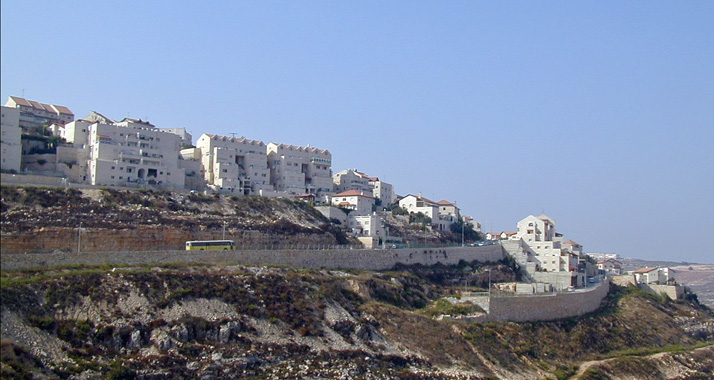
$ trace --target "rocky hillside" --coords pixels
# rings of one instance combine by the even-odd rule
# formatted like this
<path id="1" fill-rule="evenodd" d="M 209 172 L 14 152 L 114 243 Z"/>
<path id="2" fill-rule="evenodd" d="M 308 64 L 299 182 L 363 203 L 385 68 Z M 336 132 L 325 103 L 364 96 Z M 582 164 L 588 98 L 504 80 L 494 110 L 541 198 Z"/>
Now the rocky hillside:
<path id="1" fill-rule="evenodd" d="M 695 303 L 665 299 L 631 288 L 614 287 L 600 310 L 585 317 L 538 323 L 470 323 L 445 317 L 481 312 L 475 305 L 451 306 L 443 297 L 457 295 L 466 282 L 478 288 L 487 285 L 489 268 L 495 281 L 515 281 L 515 269 L 507 262 L 490 266 L 465 262 L 452 266 L 405 266 L 387 272 L 325 271 L 269 267 L 220 266 L 164 266 L 61 269 L 2 273 L 2 379 L 226 379 L 249 378 L 274 379 L 562 379 L 658 379 L 662 378 L 701 379 L 714 377 L 714 314 Z"/>
<path id="2" fill-rule="evenodd" d="M 78 244 L 78 229 L 81 223 L 83 236 L 82 247 L 85 251 L 137 251 L 182 249 L 186 240 L 222 239 L 225 227 L 225 238 L 236 240 L 238 247 L 271 247 L 288 246 L 355 244 L 313 208 L 304 202 L 259 197 L 186 194 L 147 190 L 136 191 L 107 189 L 87 190 L 34 187 L 16 187 L 2 186 L 0 205 L 2 216 L 0 226 L 2 231 L 3 251 L 12 253 L 66 251 L 76 251 Z"/>

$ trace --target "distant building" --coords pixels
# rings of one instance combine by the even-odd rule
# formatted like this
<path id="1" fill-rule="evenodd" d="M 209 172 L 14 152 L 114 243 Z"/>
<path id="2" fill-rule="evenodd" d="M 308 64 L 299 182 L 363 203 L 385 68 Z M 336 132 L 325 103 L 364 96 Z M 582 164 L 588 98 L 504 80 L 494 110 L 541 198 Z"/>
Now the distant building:
<path id="1" fill-rule="evenodd" d="M 610 258 L 606 258 L 608 259 L 602 260 L 597 262 L 597 267 L 602 273 L 614 275 L 618 275 L 622 274 L 622 263 L 616 259 Z"/>
<path id="2" fill-rule="evenodd" d="M 616 253 L 588 253 L 588 257 L 589 256 L 596 260 L 600 261 L 608 259 L 620 260 L 620 255 Z"/>
<path id="3" fill-rule="evenodd" d="M 20 111 L 15 108 L 2 106 L 1 111 L 0 134 L 1 164 L 0 168 L 4 171 L 11 171 L 20 172 L 21 168 L 21 159 L 22 151 L 21 138 L 22 130 L 19 125 Z"/>
<path id="4" fill-rule="evenodd" d="M 504 231 L 500 232 L 490 232 L 486 234 L 486 239 L 489 240 L 508 240 L 512 237 L 517 235 L 517 232 L 513 231 Z"/>
<path id="5" fill-rule="evenodd" d="M 18 109 L 20 113 L 19 118 L 19 126 L 25 128 L 32 128 L 42 126 L 48 126 L 55 123 L 63 125 L 74 120 L 74 115 L 71 110 L 63 106 L 46 104 L 26 99 L 20 97 L 10 96 L 4 106 Z"/>

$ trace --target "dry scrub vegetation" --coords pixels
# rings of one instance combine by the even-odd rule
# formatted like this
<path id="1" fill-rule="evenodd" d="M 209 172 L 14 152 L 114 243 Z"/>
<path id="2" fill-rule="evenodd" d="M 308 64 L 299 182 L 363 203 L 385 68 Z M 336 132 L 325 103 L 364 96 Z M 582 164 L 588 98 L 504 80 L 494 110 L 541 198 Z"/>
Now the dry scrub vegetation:
<path id="1" fill-rule="evenodd" d="M 476 275 L 485 268 L 474 262 L 448 266 L 404 266 L 385 272 L 302 270 L 279 267 L 178 265 L 123 268 L 56 268 L 51 270 L 2 273 L 2 378 L 120 379 L 330 378 L 381 379 L 517 379 L 582 377 L 587 379 L 608 378 L 643 368 L 656 379 L 665 372 L 661 363 L 693 376 L 714 376 L 711 312 L 692 302 L 674 301 L 629 288 L 614 287 L 600 310 L 580 318 L 534 323 L 476 323 L 432 319 L 443 306 L 442 297 L 455 295 L 463 285 L 454 285 L 450 279 Z M 507 261 L 489 266 L 510 281 L 516 276 Z M 479 288 L 478 278 L 473 278 L 471 291 Z M 577 375 L 581 362 L 590 366 Z M 697 362 L 687 359 L 696 354 Z"/>

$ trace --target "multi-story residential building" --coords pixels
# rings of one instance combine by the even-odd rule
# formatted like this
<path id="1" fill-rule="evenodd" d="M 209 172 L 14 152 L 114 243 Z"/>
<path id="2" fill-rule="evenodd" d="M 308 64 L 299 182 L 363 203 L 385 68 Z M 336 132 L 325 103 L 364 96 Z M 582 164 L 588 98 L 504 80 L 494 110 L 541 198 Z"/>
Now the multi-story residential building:
<path id="1" fill-rule="evenodd" d="M 76 148 L 82 148 L 88 143 L 88 136 L 89 126 L 95 123 L 95 122 L 80 119 L 68 123 L 60 127 L 56 132 L 60 137 L 64 138 L 66 142 L 73 144 Z"/>
<path id="2" fill-rule="evenodd" d="M 380 216 L 375 213 L 367 215 L 353 215 L 350 213 L 347 217 L 347 227 L 351 229 L 352 233 L 356 236 L 373 237 L 380 239 L 385 238 L 385 230 Z"/>
<path id="3" fill-rule="evenodd" d="M 381 181 L 378 177 L 370 177 L 366 174 L 353 169 L 348 169 L 339 172 L 333 175 L 334 191 L 337 193 L 352 190 L 359 191 L 372 196 L 383 206 L 387 206 L 395 201 L 395 196 L 392 184 Z"/>
<path id="4" fill-rule="evenodd" d="M 332 205 L 349 210 L 355 210 L 349 214 L 358 215 L 368 215 L 372 213 L 375 202 L 375 198 L 355 190 L 349 190 L 333 195 L 331 201 Z"/>
<path id="5" fill-rule="evenodd" d="M 203 177 L 207 185 L 217 191 L 250 195 L 255 194 L 261 194 L 261 190 L 267 191 L 273 189 L 271 182 L 271 174 L 268 163 L 267 147 L 262 141 L 208 134 L 202 134 L 197 141 L 196 149 L 200 149 Z"/>
<path id="6" fill-rule="evenodd" d="M 378 177 L 369 177 L 369 184 L 372 190 L 373 196 L 381 201 L 381 205 L 386 207 L 386 206 L 395 202 L 395 195 L 393 185 L 382 181 L 380 181 Z"/>
<path id="7" fill-rule="evenodd" d="M 543 214 L 537 217 L 530 215 L 517 223 L 518 232 L 515 236 L 515 239 L 522 239 L 530 245 L 531 242 L 548 241 L 553 241 L 555 237 L 555 220 Z"/>
<path id="8" fill-rule="evenodd" d="M 565 243 L 562 242 L 562 235 L 555 232 L 555 220 L 544 214 L 537 216 L 530 215 L 517 223 L 518 231 L 514 236 L 516 240 L 521 239 L 533 252 L 536 258 L 540 262 L 539 269 L 551 272 L 570 272 L 577 271 L 580 254 L 582 254 L 582 246 L 571 240 Z"/>
<path id="9" fill-rule="evenodd" d="M 22 151 L 21 138 L 22 130 L 19 124 L 20 114 L 20 110 L 14 108 L 2 106 L 1 111 L 0 134 L 1 164 L 0 168 L 4 171 L 11 171 L 20 172 L 21 168 L 21 159 Z"/>
<path id="10" fill-rule="evenodd" d="M 157 128 L 160 130 L 165 132 L 172 133 L 177 135 L 181 137 L 180 143 L 182 147 L 189 145 L 193 145 L 192 134 L 188 133 L 185 127 L 181 127 L 177 128 Z"/>
<path id="11" fill-rule="evenodd" d="M 88 128 L 88 135 L 87 146 L 89 150 L 88 182 L 93 185 L 120 185 L 131 183 L 160 185 L 170 187 L 183 188 L 185 181 L 184 169 L 178 167 L 178 154 L 180 146 L 180 136 L 160 131 L 148 122 L 132 119 L 126 119 L 113 124 L 93 123 Z"/>
<path id="12" fill-rule="evenodd" d="M 351 190 L 357 191 L 372 196 L 373 194 L 370 184 L 369 178 L 366 174 L 359 172 L 355 169 L 348 169 L 335 173 L 332 177 L 333 185 L 333 192 L 339 193 Z"/>
<path id="13" fill-rule="evenodd" d="M 45 125 L 48 126 L 52 124 L 65 124 L 74 120 L 74 114 L 67 107 L 56 105 L 51 105 L 25 99 L 20 97 L 10 96 L 4 106 L 18 109 L 20 113 L 19 118 L 19 123 L 20 127 L 31 128 Z"/>
<path id="14" fill-rule="evenodd" d="M 203 191 L 206 187 L 206 182 L 202 174 L 202 159 L 201 150 L 197 148 L 188 148 L 180 150 L 178 164 L 179 168 L 183 168 L 185 173 L 185 188 L 197 191 Z"/>
<path id="15" fill-rule="evenodd" d="M 309 147 L 303 147 L 283 144 L 271 143 L 267 146 L 268 156 L 268 163 L 270 170 L 270 181 L 276 191 L 294 195 L 312 194 L 318 197 L 333 192 L 333 187 L 331 165 L 331 154 L 328 150 Z"/>

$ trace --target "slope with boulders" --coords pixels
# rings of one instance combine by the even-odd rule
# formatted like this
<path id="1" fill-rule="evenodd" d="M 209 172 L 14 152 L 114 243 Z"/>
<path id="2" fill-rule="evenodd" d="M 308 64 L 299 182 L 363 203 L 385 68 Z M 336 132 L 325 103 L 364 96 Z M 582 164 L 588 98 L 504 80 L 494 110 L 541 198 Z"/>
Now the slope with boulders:
<path id="1" fill-rule="evenodd" d="M 91 379 L 110 378 L 177 379 L 229 379 L 234 378 L 459 379 L 618 378 L 620 373 L 634 379 L 655 379 L 659 372 L 628 375 L 645 360 L 677 360 L 680 378 L 703 378 L 714 375 L 713 339 L 714 317 L 710 311 L 691 301 L 674 301 L 630 288 L 614 287 L 598 311 L 579 318 L 533 323 L 477 323 L 436 318 L 446 296 L 457 297 L 463 285 L 455 286 L 442 279 L 484 271 L 483 263 L 464 263 L 439 267 L 406 266 L 383 272 L 309 270 L 274 267 L 180 265 L 113 268 L 60 268 L 2 274 L 2 378 L 23 378 L 34 372 L 37 378 Z M 505 262 L 491 264 L 506 280 L 516 280 L 515 268 Z M 589 366 L 577 374 L 581 363 Z"/>

